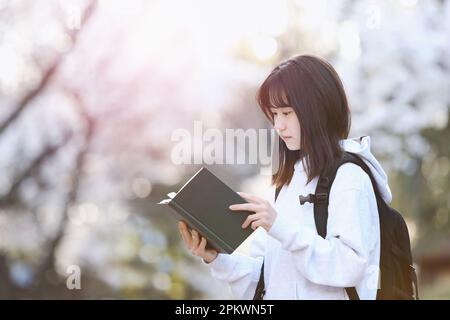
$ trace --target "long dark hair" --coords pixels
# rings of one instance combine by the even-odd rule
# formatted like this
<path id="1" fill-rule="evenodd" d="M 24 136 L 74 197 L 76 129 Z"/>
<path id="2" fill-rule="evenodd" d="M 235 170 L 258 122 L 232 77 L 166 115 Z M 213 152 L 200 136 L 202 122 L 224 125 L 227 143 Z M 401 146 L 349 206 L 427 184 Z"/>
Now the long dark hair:
<path id="1" fill-rule="evenodd" d="M 284 61 L 274 68 L 257 91 L 256 99 L 263 112 L 273 125 L 274 121 L 270 108 L 285 107 L 292 107 L 296 113 L 300 126 L 300 150 L 293 151 L 288 149 L 285 143 L 279 137 L 279 163 L 278 170 L 272 177 L 272 183 L 278 188 L 290 183 L 294 170 L 294 164 L 301 158 L 308 177 L 307 183 L 329 168 L 335 158 L 341 156 L 342 152 L 338 140 L 347 138 L 351 127 L 351 115 L 343 85 L 337 73 L 330 63 L 319 57 L 311 55 L 297 55 Z"/>

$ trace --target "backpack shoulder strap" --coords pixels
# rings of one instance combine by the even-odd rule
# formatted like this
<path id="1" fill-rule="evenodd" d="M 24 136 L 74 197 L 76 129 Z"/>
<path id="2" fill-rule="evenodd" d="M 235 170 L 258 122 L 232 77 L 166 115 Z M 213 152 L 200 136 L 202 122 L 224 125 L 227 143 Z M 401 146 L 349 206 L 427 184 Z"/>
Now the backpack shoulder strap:
<path id="1" fill-rule="evenodd" d="M 363 160 L 356 155 L 345 151 L 342 156 L 338 159 L 335 162 L 327 171 L 320 175 L 316 188 L 315 193 L 314 210 L 315 222 L 318 234 L 324 238 L 326 237 L 327 230 L 326 229 L 327 225 L 329 197 L 330 191 L 338 170 L 340 166 L 346 163 L 353 163 L 361 167 L 371 180 L 375 193 L 377 199 L 379 199 L 379 194 L 376 182 L 370 170 Z"/>
<path id="2" fill-rule="evenodd" d="M 348 152 L 344 152 L 342 156 L 338 159 L 333 164 L 327 171 L 320 175 L 315 191 L 314 212 L 315 223 L 318 234 L 325 239 L 327 232 L 328 208 L 330 191 L 338 170 L 341 165 L 348 162 L 353 163 L 361 167 L 369 176 L 373 184 L 374 190 L 376 190 L 376 186 L 369 168 L 367 166 L 358 156 Z M 350 300 L 360 300 L 355 287 L 345 288 Z"/>

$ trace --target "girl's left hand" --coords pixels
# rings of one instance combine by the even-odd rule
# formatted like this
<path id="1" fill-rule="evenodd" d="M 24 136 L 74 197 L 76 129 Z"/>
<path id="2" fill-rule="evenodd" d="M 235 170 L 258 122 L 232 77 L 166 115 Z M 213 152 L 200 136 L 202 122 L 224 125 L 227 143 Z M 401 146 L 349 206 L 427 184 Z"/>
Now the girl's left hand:
<path id="1" fill-rule="evenodd" d="M 256 214 L 250 214 L 247 218 L 241 228 L 246 228 L 250 223 L 253 230 L 260 226 L 264 228 L 268 232 L 276 219 L 277 213 L 268 201 L 254 195 L 242 192 L 237 192 L 240 196 L 250 203 L 236 204 L 232 205 L 228 208 L 234 211 L 237 210 L 253 211 Z"/>

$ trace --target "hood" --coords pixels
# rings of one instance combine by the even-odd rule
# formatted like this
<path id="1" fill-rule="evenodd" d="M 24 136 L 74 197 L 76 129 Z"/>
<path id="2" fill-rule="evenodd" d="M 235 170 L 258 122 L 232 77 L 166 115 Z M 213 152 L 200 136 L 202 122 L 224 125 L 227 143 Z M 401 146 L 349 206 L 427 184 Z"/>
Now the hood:
<path id="1" fill-rule="evenodd" d="M 388 184 L 388 179 L 387 175 L 383 169 L 381 165 L 371 152 L 370 147 L 370 143 L 371 141 L 369 136 L 364 136 L 362 137 L 345 139 L 340 141 L 341 148 L 346 151 L 357 154 L 369 167 L 376 181 L 378 188 L 383 199 L 389 204 L 392 200 L 392 194 Z"/>

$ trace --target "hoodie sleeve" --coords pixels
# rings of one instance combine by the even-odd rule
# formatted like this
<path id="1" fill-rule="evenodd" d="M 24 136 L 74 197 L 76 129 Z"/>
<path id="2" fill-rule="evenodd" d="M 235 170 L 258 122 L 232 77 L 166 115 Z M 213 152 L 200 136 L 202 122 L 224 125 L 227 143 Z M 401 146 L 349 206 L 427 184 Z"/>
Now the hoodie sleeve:
<path id="1" fill-rule="evenodd" d="M 317 284 L 338 287 L 349 287 L 356 286 L 363 278 L 367 265 L 370 252 L 374 246 L 373 241 L 373 209 L 370 198 L 375 198 L 369 177 L 364 172 L 361 168 L 353 164 L 344 164 L 339 169 L 330 193 L 329 210 L 327 228 L 327 235 L 325 239 L 318 235 L 315 229 L 294 225 L 288 221 L 284 214 L 278 214 L 268 234 L 279 241 L 284 249 L 291 252 L 296 266 L 301 273 L 310 281 Z M 375 206 L 376 218 L 378 214 Z"/>
<path id="2" fill-rule="evenodd" d="M 250 254 L 246 255 L 237 251 L 230 254 L 219 253 L 215 260 L 210 263 L 206 263 L 202 258 L 202 264 L 209 266 L 213 277 L 218 280 L 223 281 L 229 284 L 232 293 L 237 299 L 250 300 L 253 298 L 261 272 L 261 268 L 265 252 L 266 235 L 264 229 L 258 228 L 253 235 L 253 238 L 250 243 Z"/>

